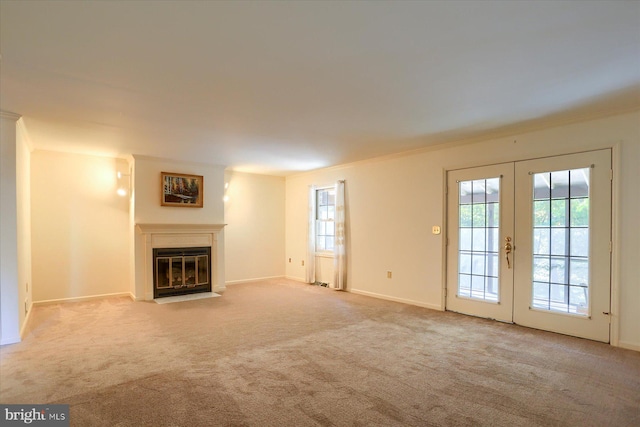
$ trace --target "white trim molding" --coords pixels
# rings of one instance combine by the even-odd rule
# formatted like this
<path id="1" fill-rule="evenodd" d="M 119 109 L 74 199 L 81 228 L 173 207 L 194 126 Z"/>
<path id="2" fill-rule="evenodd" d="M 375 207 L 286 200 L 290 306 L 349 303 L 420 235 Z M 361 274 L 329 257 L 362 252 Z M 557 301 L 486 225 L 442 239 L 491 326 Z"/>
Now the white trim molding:
<path id="1" fill-rule="evenodd" d="M 26 334 L 33 310 L 34 305 L 33 301 L 28 304 L 27 312 L 22 326 L 20 330 L 20 336 L 23 340 Z"/>
<path id="2" fill-rule="evenodd" d="M 632 350 L 640 352 L 640 345 L 638 345 L 635 343 L 633 343 L 625 341 L 618 341 L 618 347 L 625 349 Z"/>
<path id="3" fill-rule="evenodd" d="M 16 121 L 16 122 L 21 119 L 22 116 L 19 114 L 11 112 L 5 111 L 1 111 L 0 109 L 0 117 Z"/>
<path id="4" fill-rule="evenodd" d="M 114 293 L 93 295 L 87 296 L 66 298 L 36 301 L 32 302 L 32 306 L 40 306 L 56 304 L 64 303 L 68 303 L 88 301 L 101 299 L 112 298 L 120 298 L 125 297 L 132 298 L 131 292 L 120 292 L 118 293 Z"/>
<path id="5" fill-rule="evenodd" d="M 610 345 L 618 347 L 625 347 L 620 340 L 620 321 L 619 317 L 620 313 L 620 273 L 621 267 L 620 263 L 621 245 L 621 232 L 620 228 L 621 220 L 621 150 L 621 143 L 619 142 L 612 147 L 612 201 L 611 206 L 612 210 L 611 239 L 611 270 L 610 323 Z M 632 349 L 640 351 L 640 346 Z"/>
<path id="6" fill-rule="evenodd" d="M 439 311 L 444 311 L 439 305 L 422 302 L 413 300 L 395 297 L 385 295 L 356 289 L 347 289 L 347 291 L 353 293 L 385 300 L 402 303 L 410 305 L 417 306 L 434 310 Z"/>
<path id="7" fill-rule="evenodd" d="M 225 281 L 226 285 L 232 285 L 244 283 L 260 282 L 260 281 L 276 279 L 282 279 L 286 277 L 284 276 L 268 276 L 270 277 L 253 278 L 236 280 L 230 281 Z"/>
<path id="8" fill-rule="evenodd" d="M 169 224 L 139 223 L 135 226 L 142 234 L 183 234 L 187 233 L 196 234 L 212 234 L 220 232 L 227 224 Z"/>

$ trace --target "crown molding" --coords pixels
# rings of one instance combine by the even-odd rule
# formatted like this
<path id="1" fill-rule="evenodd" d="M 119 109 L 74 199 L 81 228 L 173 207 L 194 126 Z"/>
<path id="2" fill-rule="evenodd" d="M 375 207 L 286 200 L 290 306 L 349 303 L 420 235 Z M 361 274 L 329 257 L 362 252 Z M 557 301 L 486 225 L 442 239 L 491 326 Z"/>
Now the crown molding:
<path id="1" fill-rule="evenodd" d="M 22 116 L 19 114 L 11 112 L 3 111 L 0 110 L 0 117 L 3 118 L 10 119 L 16 121 L 18 121 Z"/>

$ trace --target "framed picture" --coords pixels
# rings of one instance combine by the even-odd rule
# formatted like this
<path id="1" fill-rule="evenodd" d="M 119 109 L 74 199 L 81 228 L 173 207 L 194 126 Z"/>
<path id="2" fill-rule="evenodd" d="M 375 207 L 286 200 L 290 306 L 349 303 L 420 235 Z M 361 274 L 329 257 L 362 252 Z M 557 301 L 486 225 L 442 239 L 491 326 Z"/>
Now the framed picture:
<path id="1" fill-rule="evenodd" d="M 166 172 L 161 172 L 162 192 L 161 206 L 192 207 L 203 208 L 203 197 L 204 187 L 203 176 L 176 173 Z"/>

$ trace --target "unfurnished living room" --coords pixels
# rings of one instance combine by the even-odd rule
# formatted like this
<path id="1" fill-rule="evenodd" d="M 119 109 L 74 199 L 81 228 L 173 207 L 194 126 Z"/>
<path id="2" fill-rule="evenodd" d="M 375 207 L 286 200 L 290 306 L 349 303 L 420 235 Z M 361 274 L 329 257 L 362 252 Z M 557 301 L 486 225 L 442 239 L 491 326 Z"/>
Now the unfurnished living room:
<path id="1" fill-rule="evenodd" d="M 640 426 L 640 228 L 640 1 L 20 1 L 0 0 L 0 279 L 0 425 L 145 426 Z"/>

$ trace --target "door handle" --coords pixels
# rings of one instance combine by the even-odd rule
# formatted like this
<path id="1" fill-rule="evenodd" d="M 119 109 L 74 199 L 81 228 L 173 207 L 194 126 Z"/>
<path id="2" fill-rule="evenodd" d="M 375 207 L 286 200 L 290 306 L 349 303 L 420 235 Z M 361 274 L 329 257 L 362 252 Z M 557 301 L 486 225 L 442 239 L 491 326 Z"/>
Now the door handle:
<path id="1" fill-rule="evenodd" d="M 508 269 L 512 268 L 511 267 L 510 263 L 509 254 L 512 252 L 511 237 L 506 237 L 505 240 L 504 251 L 505 249 L 505 255 L 507 263 Z"/>

